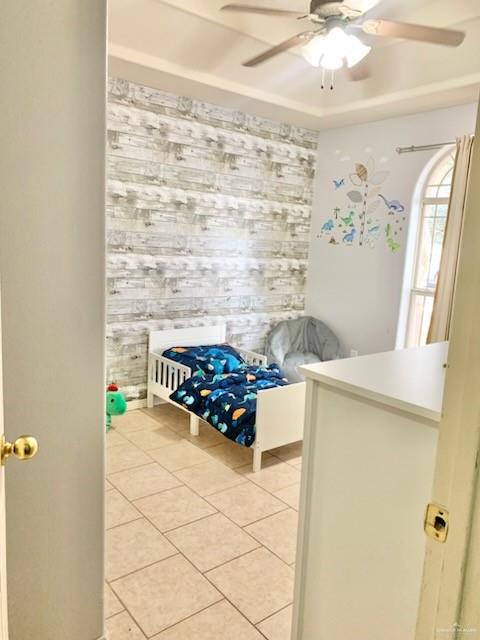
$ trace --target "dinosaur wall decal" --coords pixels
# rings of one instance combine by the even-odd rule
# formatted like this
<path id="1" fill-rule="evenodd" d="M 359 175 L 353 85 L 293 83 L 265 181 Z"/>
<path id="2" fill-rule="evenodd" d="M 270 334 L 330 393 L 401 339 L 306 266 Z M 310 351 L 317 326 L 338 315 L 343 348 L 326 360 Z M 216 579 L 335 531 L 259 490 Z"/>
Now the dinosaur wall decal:
<path id="1" fill-rule="evenodd" d="M 321 231 L 325 233 L 328 232 L 332 231 L 332 230 L 334 226 L 333 220 L 329 219 L 323 225 L 321 229 Z"/>
<path id="2" fill-rule="evenodd" d="M 353 226 L 353 217 L 355 214 L 355 212 L 354 211 L 350 211 L 348 216 L 344 217 L 341 217 L 342 222 L 347 226 Z"/>
<path id="3" fill-rule="evenodd" d="M 317 236 L 332 245 L 343 245 L 374 248 L 382 239 L 388 249 L 395 254 L 401 247 L 401 235 L 404 230 L 407 215 L 405 206 L 400 200 L 387 198 L 388 188 L 385 183 L 392 174 L 386 166 L 378 167 L 373 157 L 369 156 L 365 161 L 353 163 L 353 171 L 343 178 L 331 178 L 331 190 L 339 193 L 333 198 L 330 216 L 321 222 L 320 232 Z M 382 158 L 379 163 L 385 165 L 386 159 Z M 345 170 L 339 166 L 337 171 Z"/>
<path id="4" fill-rule="evenodd" d="M 384 195 L 380 194 L 379 195 L 378 197 L 382 199 L 389 210 L 389 213 L 401 213 L 405 211 L 405 207 L 404 206 L 400 201 L 396 200 L 388 200 Z"/>

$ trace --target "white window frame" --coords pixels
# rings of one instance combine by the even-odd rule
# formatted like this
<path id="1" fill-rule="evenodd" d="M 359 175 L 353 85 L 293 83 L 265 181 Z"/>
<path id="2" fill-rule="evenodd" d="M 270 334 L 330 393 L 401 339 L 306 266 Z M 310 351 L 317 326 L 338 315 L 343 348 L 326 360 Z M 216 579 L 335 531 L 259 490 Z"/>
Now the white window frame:
<path id="1" fill-rule="evenodd" d="M 411 344 L 411 336 L 415 297 L 420 295 L 429 298 L 435 298 L 435 288 L 421 288 L 416 286 L 419 263 L 421 240 L 421 234 L 424 217 L 425 207 L 429 205 L 448 205 L 451 197 L 427 197 L 426 194 L 433 174 L 456 150 L 451 147 L 447 147 L 433 157 L 423 171 L 417 184 L 412 210 L 414 214 L 412 217 L 405 262 L 403 292 L 399 323 L 397 334 L 396 348 L 405 348 L 418 345 Z"/>

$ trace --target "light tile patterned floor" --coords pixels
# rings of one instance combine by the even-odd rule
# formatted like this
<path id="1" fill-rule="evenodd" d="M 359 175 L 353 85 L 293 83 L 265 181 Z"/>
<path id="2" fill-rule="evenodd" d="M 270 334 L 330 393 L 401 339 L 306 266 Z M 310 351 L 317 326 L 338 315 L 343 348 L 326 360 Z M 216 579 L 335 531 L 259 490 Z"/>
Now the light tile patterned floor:
<path id="1" fill-rule="evenodd" d="M 107 640 L 290 640 L 290 635 L 301 460 L 301 443 L 277 449 L 265 455 L 261 473 L 253 474 L 251 468 L 252 451 L 231 443 L 211 427 L 201 422 L 200 437 L 189 436 L 188 415 L 170 404 L 150 409 L 137 410 L 113 419 L 113 426 L 107 437 L 106 527 L 106 583 L 105 592 Z"/>

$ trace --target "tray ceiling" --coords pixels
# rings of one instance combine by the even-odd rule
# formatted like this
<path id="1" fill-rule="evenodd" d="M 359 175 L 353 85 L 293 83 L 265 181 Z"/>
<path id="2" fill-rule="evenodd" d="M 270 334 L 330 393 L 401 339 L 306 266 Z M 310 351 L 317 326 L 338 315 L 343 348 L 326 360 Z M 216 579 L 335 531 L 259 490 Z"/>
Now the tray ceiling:
<path id="1" fill-rule="evenodd" d="M 457 104 L 477 101 L 480 82 L 480 0 L 350 0 L 348 5 L 370 10 L 370 15 L 435 26 L 460 28 L 468 32 L 465 41 L 459 49 L 395 40 L 381 40 L 369 56 L 371 78 L 358 82 L 350 81 L 345 72 L 337 72 L 334 91 L 320 89 L 320 72 L 309 65 L 297 50 L 285 53 L 257 68 L 244 68 L 241 62 L 302 30 L 303 24 L 291 19 L 232 14 L 218 10 L 228 0 L 109 0 L 109 38 L 110 72 L 171 91 L 311 127 L 321 129 Z M 307 11 L 309 3 L 304 0 L 245 0 L 245 3 Z"/>

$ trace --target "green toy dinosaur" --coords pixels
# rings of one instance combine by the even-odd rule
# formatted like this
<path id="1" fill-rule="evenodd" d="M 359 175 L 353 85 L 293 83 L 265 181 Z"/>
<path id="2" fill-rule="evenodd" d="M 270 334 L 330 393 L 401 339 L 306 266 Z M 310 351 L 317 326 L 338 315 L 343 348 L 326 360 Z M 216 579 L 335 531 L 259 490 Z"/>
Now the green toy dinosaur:
<path id="1" fill-rule="evenodd" d="M 111 384 L 107 387 L 106 396 L 106 432 L 110 431 L 111 423 L 111 416 L 116 415 L 123 415 L 126 411 L 126 401 L 124 395 L 120 392 L 115 384 Z"/>

